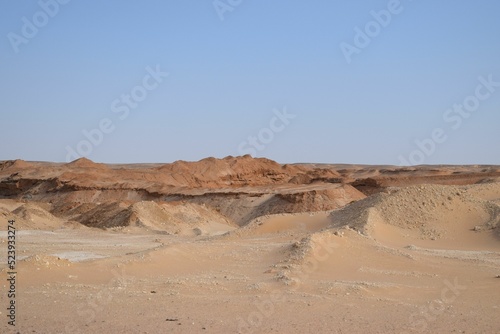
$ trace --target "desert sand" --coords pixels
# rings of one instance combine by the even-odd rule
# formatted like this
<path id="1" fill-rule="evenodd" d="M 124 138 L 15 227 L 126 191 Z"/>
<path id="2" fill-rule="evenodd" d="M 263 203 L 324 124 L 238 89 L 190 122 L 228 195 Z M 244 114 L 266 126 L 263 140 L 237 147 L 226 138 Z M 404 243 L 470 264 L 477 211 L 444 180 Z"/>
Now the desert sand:
<path id="1" fill-rule="evenodd" d="M 7 333 L 500 333 L 500 166 L 421 166 L 411 167 L 311 164 L 280 164 L 270 160 L 244 157 L 209 158 L 196 162 L 179 161 L 169 164 L 101 165 L 84 158 L 67 164 L 16 160 L 0 162 L 0 223 L 1 315 L 0 332 Z M 7 228 L 8 220 L 16 220 L 16 327 L 8 325 Z"/>

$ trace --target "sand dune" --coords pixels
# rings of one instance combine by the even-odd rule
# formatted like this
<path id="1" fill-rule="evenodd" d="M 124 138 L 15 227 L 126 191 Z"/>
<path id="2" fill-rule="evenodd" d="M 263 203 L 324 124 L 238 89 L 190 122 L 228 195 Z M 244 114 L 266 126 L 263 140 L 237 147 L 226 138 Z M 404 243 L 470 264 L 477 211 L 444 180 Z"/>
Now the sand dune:
<path id="1" fill-rule="evenodd" d="M 202 234 L 203 230 L 212 231 L 224 230 L 226 231 L 235 228 L 235 225 L 228 219 L 215 211 L 199 205 L 188 203 L 183 204 L 177 203 L 165 203 L 161 204 L 151 201 L 143 201 L 132 204 L 128 204 L 123 202 L 115 203 L 115 202 L 100 204 L 78 216 L 75 220 L 86 226 L 105 229 L 114 228 L 121 228 L 122 231 L 130 231 L 130 228 L 140 228 L 148 230 L 152 232 L 171 234 Z"/>
<path id="2" fill-rule="evenodd" d="M 381 193 L 355 203 L 341 210 L 331 213 L 332 227 L 341 227 L 347 225 L 375 238 L 392 242 L 407 242 L 411 239 L 414 243 L 430 245 L 447 245 L 451 247 L 480 247 L 498 244 L 497 236 L 500 217 L 500 208 L 496 203 L 476 197 L 477 187 L 470 188 L 453 186 L 429 185 L 424 185 L 398 189 L 391 193 Z M 500 193 L 500 184 L 496 184 L 496 192 Z M 470 194 L 468 189 L 475 189 Z"/>

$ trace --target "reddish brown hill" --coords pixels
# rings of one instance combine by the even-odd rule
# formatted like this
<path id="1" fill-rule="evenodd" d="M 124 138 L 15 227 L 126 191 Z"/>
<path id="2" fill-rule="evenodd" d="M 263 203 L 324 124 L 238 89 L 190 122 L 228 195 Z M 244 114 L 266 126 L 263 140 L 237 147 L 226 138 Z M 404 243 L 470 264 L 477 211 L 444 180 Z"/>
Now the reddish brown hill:
<path id="1" fill-rule="evenodd" d="M 65 165 L 66 168 L 82 168 L 103 169 L 107 169 L 107 167 L 105 164 L 97 163 L 94 162 L 89 159 L 85 158 L 80 158 L 78 159 L 73 161 Z"/>
<path id="2" fill-rule="evenodd" d="M 11 160 L 0 162 L 0 171 L 2 171 L 5 169 L 15 170 L 18 169 L 23 169 L 33 167 L 33 165 L 23 160 L 18 159 L 16 160 Z"/>
<path id="3" fill-rule="evenodd" d="M 167 164 L 157 168 L 165 177 L 168 184 L 173 186 L 196 187 L 202 187 L 213 188 L 223 186 L 259 186 L 286 183 L 298 173 L 304 170 L 304 168 L 292 166 L 281 165 L 274 161 L 263 158 L 254 158 L 247 155 L 242 157 L 235 157 L 229 156 L 223 159 L 208 158 L 195 162 L 178 161 L 171 164 Z"/>
<path id="4" fill-rule="evenodd" d="M 265 158 L 255 158 L 247 155 L 242 157 L 208 158 L 194 162 L 178 161 L 167 164 L 105 165 L 83 158 L 66 164 L 45 162 L 5 161 L 0 163 L 0 199 L 35 202 L 50 205 L 48 211 L 64 221 L 78 221 L 88 226 L 99 227 L 128 226 L 127 220 L 132 213 L 127 211 L 130 206 L 138 202 L 165 203 L 198 204 L 223 215 L 232 223 L 243 225 L 258 216 L 279 213 L 291 213 L 333 210 L 374 193 L 390 191 L 392 187 L 413 184 L 433 183 L 468 184 L 498 181 L 500 174 L 499 166 L 422 166 L 407 168 L 388 166 L 333 165 L 321 164 L 303 164 L 283 165 Z M 164 220 L 160 214 L 154 214 L 151 219 L 141 219 L 142 224 L 161 229 L 156 220 Z M 145 209 L 160 213 L 159 209 L 152 204 L 144 205 Z M 493 190 L 493 200 L 498 201 Z M 165 207 L 172 212 L 174 207 Z"/>

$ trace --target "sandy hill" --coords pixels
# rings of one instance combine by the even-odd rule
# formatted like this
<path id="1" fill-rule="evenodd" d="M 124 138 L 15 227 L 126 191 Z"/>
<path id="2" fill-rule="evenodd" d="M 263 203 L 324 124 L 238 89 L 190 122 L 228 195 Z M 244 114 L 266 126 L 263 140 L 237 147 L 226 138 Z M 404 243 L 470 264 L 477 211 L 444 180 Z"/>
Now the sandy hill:
<path id="1" fill-rule="evenodd" d="M 403 219 L 396 222 L 390 217 L 419 216 L 428 220 L 427 225 L 442 218 L 438 214 L 421 212 L 419 207 L 444 209 L 445 219 L 452 220 L 452 216 L 447 213 L 448 207 L 461 206 L 460 198 L 457 194 L 462 188 L 446 195 L 439 195 L 440 188 L 424 189 L 422 196 L 417 189 L 405 195 L 383 195 L 403 185 L 416 185 L 428 183 L 465 185 L 470 187 L 478 182 L 486 189 L 500 177 L 500 169 L 496 166 L 426 166 L 410 167 L 310 164 L 283 165 L 265 158 L 253 158 L 249 155 L 238 157 L 229 156 L 223 159 L 209 158 L 194 162 L 178 161 L 169 164 L 117 165 L 107 165 L 93 162 L 85 157 L 66 164 L 14 161 L 4 161 L 0 166 L 0 196 L 4 199 L 51 204 L 43 209 L 55 217 L 35 216 L 35 208 L 24 208 L 20 215 L 37 217 L 34 221 L 49 221 L 56 217 L 63 221 L 78 221 L 87 226 L 102 227 L 106 228 L 135 225 L 134 214 L 143 217 L 139 221 L 149 228 L 162 230 L 164 222 L 173 220 L 162 217 L 166 203 L 182 203 L 186 206 L 193 205 L 192 210 L 181 219 L 189 220 L 189 214 L 199 220 L 199 208 L 203 206 L 228 220 L 232 224 L 244 226 L 254 219 L 265 215 L 328 211 L 337 209 L 370 196 L 366 201 L 383 201 L 376 208 L 387 222 L 395 226 L 417 224 Z M 488 201 L 498 204 L 494 189 L 475 191 L 482 194 L 490 193 Z M 368 211 L 359 207 L 353 215 Z M 466 189 L 471 197 L 475 189 Z M 475 206 L 466 204 L 467 209 L 474 210 Z M 151 211 L 151 217 L 146 219 L 146 211 Z M 165 209 L 170 212 L 176 210 L 173 206 Z M 364 205 L 364 201 L 352 205 Z"/>
<path id="2" fill-rule="evenodd" d="M 66 168 L 80 168 L 99 169 L 105 169 L 108 167 L 104 164 L 94 162 L 89 159 L 85 158 L 80 158 L 78 159 L 73 161 L 66 164 L 65 165 Z"/>
<path id="3" fill-rule="evenodd" d="M 2 214 L 10 219 L 14 219 L 18 227 L 22 229 L 32 229 L 36 230 L 39 229 L 49 230 L 56 229 L 62 227 L 63 221 L 51 214 L 48 210 L 44 209 L 41 205 L 33 203 L 25 203 L 16 208 L 12 211 L 2 210 Z"/>
<path id="4" fill-rule="evenodd" d="M 121 202 L 117 203 L 113 202 L 100 204 L 85 212 L 77 216 L 75 220 L 86 226 L 104 229 L 115 228 L 119 228 L 123 230 L 137 229 L 143 229 L 162 234 L 200 235 L 205 231 L 213 232 L 220 231 L 226 232 L 236 227 L 226 218 L 215 211 L 201 205 L 186 203 L 159 203 L 151 201 L 141 201 L 131 204 Z"/>
<path id="5" fill-rule="evenodd" d="M 299 167 L 281 165 L 271 160 L 263 158 L 253 158 L 249 155 L 241 157 L 234 157 L 230 156 L 223 159 L 208 158 L 195 162 L 191 162 L 179 161 L 159 167 L 158 171 L 170 177 L 170 184 L 177 186 L 202 187 L 241 186 L 256 186 L 283 183 L 287 182 L 295 175 L 303 170 Z"/>
<path id="6" fill-rule="evenodd" d="M 239 226 L 244 226 L 257 217 L 268 215 L 286 213 L 316 212 L 332 210 L 340 208 L 354 201 L 365 198 L 365 195 L 349 185 L 329 184 L 323 184 L 298 187 L 289 187 L 282 189 L 277 189 L 273 192 L 265 192 L 261 194 L 233 194 L 229 193 L 223 194 L 213 194 L 211 193 L 187 199 L 193 202 L 210 206 L 230 219 Z"/>
<path id="7" fill-rule="evenodd" d="M 331 217 L 332 227 L 337 228 L 348 226 L 368 235 L 377 235 L 405 230 L 408 237 L 411 233 L 416 238 L 433 240 L 442 239 L 454 239 L 459 233 L 469 231 L 492 231 L 497 230 L 500 222 L 500 206 L 493 202 L 479 198 L 472 188 L 453 186 L 431 185 L 422 185 L 398 189 L 390 193 L 380 193 L 352 204 L 332 213 Z M 500 184 L 496 184 L 496 193 L 500 195 Z"/>
<path id="8" fill-rule="evenodd" d="M 13 161 L 0 163 L 0 241 L 7 250 L 6 221 L 15 218 L 18 231 L 16 249 L 21 297 L 16 330 L 23 333 L 113 333 L 117 332 L 170 333 L 367 333 L 499 333 L 498 312 L 500 305 L 500 168 L 496 166 L 419 166 L 409 167 L 313 164 L 283 165 L 270 160 L 245 157 L 208 158 L 195 162 L 178 161 L 170 164 L 104 165 L 83 158 L 69 164 Z M 7 251 L 0 253 L 0 272 L 9 272 Z"/>
<path id="9" fill-rule="evenodd" d="M 5 169 L 10 169 L 12 170 L 17 169 L 21 169 L 33 167 L 34 166 L 30 163 L 23 160 L 18 159 L 16 160 L 6 161 L 0 162 L 0 171 L 2 171 Z"/>

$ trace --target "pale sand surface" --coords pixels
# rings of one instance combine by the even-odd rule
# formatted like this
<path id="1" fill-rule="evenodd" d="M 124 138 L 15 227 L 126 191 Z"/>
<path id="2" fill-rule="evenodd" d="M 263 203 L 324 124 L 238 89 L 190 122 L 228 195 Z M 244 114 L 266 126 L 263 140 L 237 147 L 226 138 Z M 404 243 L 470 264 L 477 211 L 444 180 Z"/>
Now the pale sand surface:
<path id="1" fill-rule="evenodd" d="M 405 168 L 386 166 L 324 165 L 280 165 L 270 161 L 243 157 L 190 163 L 131 165 L 99 165 L 83 159 L 68 165 L 17 161 L 0 163 L 0 260 L 2 271 L 0 333 L 20 333 L 500 333 L 500 166 L 428 166 Z M 17 228 L 17 327 L 6 326 L 6 228 L 8 219 L 15 219 Z"/>

